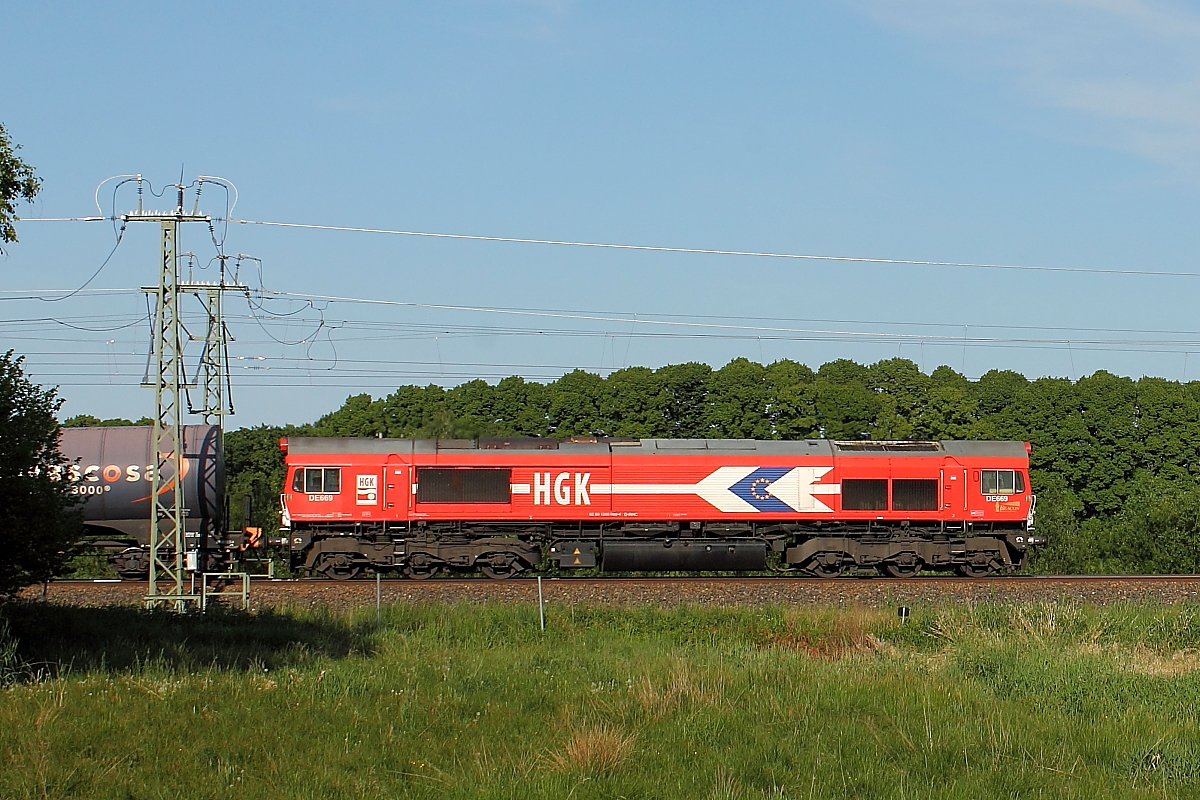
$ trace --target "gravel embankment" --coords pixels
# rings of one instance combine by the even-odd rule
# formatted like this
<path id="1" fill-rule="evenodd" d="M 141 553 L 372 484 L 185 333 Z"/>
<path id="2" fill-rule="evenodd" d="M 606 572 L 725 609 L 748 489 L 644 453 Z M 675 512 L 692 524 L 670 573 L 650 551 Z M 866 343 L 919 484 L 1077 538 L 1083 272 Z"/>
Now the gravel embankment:
<path id="1" fill-rule="evenodd" d="M 543 590 L 547 604 L 657 605 L 697 604 L 719 606 L 775 604 L 840 606 L 857 605 L 882 607 L 957 602 L 1029 603 L 1061 600 L 1102 604 L 1132 601 L 1176 603 L 1200 600 L 1200 576 L 1158 577 L 1140 578 L 1121 577 L 1005 578 L 972 581 L 941 578 L 898 580 L 872 579 L 737 578 L 715 579 L 544 579 Z M 478 603 L 489 602 L 525 603 L 537 601 L 537 580 L 530 579 L 499 580 L 432 580 L 426 581 L 384 580 L 381 585 L 382 602 Z M 251 605 L 256 608 L 296 605 L 321 605 L 339 609 L 375 604 L 376 584 L 370 579 L 342 583 L 317 580 L 287 581 L 254 580 L 251 590 Z M 146 583 L 99 583 L 66 581 L 49 583 L 45 595 L 49 603 L 87 605 L 139 604 L 146 591 Z M 42 595 L 41 586 L 27 588 L 22 597 L 38 600 Z"/>

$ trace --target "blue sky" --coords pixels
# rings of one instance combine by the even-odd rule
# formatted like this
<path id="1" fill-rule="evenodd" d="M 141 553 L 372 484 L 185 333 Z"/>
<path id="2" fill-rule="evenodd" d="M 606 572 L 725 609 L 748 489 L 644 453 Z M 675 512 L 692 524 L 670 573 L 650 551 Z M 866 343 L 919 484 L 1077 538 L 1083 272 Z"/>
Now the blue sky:
<path id="1" fill-rule="evenodd" d="M 23 46 L 1 48 L 0 118 L 46 183 L 28 218 L 87 215 L 98 183 L 111 175 L 140 173 L 158 189 L 180 176 L 218 175 L 237 184 L 239 219 L 525 238 L 1084 269 L 1200 272 L 1200 11 L 1192 4 L 1130 0 L 875 0 L 797 3 L 495 2 L 312 4 L 22 4 L 4 13 Z M 841 356 L 865 362 L 902 355 L 930 370 L 944 362 L 974 378 L 993 367 L 1076 378 L 1096 370 L 1200 379 L 1200 322 L 1193 321 L 1200 278 L 985 269 L 625 251 L 232 225 L 225 249 L 262 259 L 262 287 L 290 295 L 229 303 L 237 425 L 310 421 L 360 390 L 379 396 L 398 385 L 519 374 L 545 380 L 577 366 L 604 372 L 629 365 L 792 358 L 814 366 Z M 68 413 L 137 417 L 150 412 L 152 393 L 139 387 L 147 342 L 142 295 L 117 292 L 46 301 L 0 300 L 0 339 L 27 356 L 31 375 L 62 390 Z M 108 222 L 27 222 L 0 267 L 4 292 L 77 288 L 114 246 Z M 92 287 L 135 289 L 154 281 L 156 234 L 150 225 L 133 225 Z M 202 267 L 213 253 L 206 230 L 183 234 Z M 224 196 L 208 187 L 203 209 L 223 215 Z M 313 296 L 423 304 L 416 306 L 313 300 Z M 127 184 L 116 199 L 118 213 L 134 203 Z M 537 309 L 536 315 L 461 309 Z M 258 288 L 256 267 L 242 276 Z"/>

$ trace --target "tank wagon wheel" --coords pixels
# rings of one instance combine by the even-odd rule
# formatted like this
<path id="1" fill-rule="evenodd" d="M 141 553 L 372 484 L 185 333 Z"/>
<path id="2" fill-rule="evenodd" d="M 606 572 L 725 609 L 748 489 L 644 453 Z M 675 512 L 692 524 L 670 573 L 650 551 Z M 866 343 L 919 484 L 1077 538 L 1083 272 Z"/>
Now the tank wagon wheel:
<path id="1" fill-rule="evenodd" d="M 912 578 L 919 574 L 923 566 L 921 559 L 913 558 L 911 560 L 883 562 L 879 567 L 882 574 L 895 578 Z"/>
<path id="2" fill-rule="evenodd" d="M 510 578 L 522 571 L 524 567 L 517 557 L 506 554 L 494 554 L 489 557 L 485 557 L 478 562 L 481 572 L 490 579 L 501 580 Z"/>
<path id="3" fill-rule="evenodd" d="M 845 573 L 846 567 L 842 554 L 838 553 L 822 553 L 816 555 L 808 561 L 805 567 L 810 573 L 819 578 L 837 578 Z"/>
<path id="4" fill-rule="evenodd" d="M 122 580 L 147 580 L 149 573 L 148 553 L 142 547 L 129 547 L 112 559 L 118 575 Z"/>
<path id="5" fill-rule="evenodd" d="M 321 559 L 316 567 L 317 571 L 334 580 L 343 581 L 352 579 L 358 576 L 362 569 L 362 564 L 356 561 L 350 554 L 342 553 L 327 553 L 322 555 Z"/>

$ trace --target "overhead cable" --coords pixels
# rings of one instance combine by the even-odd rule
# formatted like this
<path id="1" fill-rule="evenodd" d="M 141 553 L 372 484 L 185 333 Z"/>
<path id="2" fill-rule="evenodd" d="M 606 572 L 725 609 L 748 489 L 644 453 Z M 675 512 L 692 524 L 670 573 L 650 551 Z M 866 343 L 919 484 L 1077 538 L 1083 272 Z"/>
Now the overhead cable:
<path id="1" fill-rule="evenodd" d="M 542 239 L 428 232 L 238 219 L 230 219 L 231 223 L 305 229 L 372 233 L 431 238 L 547 245 L 640 251 L 823 261 L 922 266 L 1072 273 L 1185 277 L 1200 277 L 1200 273 L 1148 270 L 1055 267 L 1023 265 L 849 256 L 842 256 L 659 246 Z"/>
<path id="2" fill-rule="evenodd" d="M 729 256 L 908 266 L 927 266 L 957 268 L 1087 274 L 1174 277 L 1200 277 L 1200 272 L 1048 266 L 912 259 L 899 259 L 863 256 L 828 255 L 663 246 L 477 235 L 348 226 L 326 225 L 258 220 L 214 218 L 214 221 L 237 224 L 315 230 L 370 233 L 442 239 L 548 245 L 634 251 Z M 95 221 L 109 219 L 105 217 L 76 217 L 72 218 L 30 218 L 22 221 Z"/>

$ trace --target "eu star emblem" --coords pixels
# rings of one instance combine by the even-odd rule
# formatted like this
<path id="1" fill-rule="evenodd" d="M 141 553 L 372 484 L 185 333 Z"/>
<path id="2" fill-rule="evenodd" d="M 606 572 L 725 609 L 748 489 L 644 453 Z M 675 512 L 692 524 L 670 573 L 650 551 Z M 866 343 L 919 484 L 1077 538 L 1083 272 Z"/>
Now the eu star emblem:
<path id="1" fill-rule="evenodd" d="M 772 483 L 792 470 L 791 466 L 781 468 L 759 468 L 730 487 L 731 492 L 761 512 L 791 512 L 795 510 L 771 494 L 770 488 Z"/>

